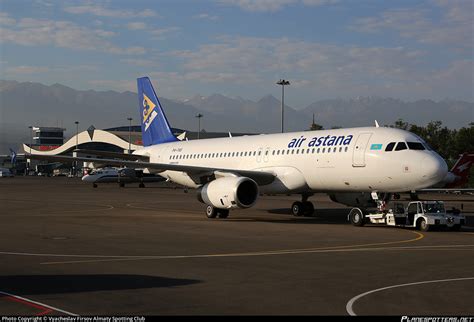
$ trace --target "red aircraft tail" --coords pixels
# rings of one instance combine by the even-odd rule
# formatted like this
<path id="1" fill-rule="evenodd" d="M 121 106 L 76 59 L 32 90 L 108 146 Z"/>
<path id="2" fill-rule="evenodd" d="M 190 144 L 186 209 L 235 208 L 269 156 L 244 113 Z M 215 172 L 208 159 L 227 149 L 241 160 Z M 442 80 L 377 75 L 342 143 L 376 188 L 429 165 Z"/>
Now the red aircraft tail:
<path id="1" fill-rule="evenodd" d="M 447 188 L 452 188 L 462 186 L 468 182 L 471 167 L 474 162 L 474 153 L 469 153 L 465 152 L 461 156 L 450 171 L 454 176 L 455 180 L 447 185 Z"/>

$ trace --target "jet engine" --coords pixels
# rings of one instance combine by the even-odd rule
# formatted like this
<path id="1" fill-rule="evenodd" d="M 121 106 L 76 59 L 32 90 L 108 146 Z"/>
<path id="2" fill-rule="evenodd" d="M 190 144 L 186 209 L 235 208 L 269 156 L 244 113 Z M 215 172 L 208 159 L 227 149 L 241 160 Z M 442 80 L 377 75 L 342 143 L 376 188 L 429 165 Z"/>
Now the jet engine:
<path id="1" fill-rule="evenodd" d="M 221 177 L 206 184 L 202 187 L 198 189 L 198 194 L 197 196 L 199 201 L 217 208 L 225 209 L 244 208 L 248 208 L 254 205 L 258 196 L 258 185 L 252 179 L 245 177 Z"/>
<path id="2" fill-rule="evenodd" d="M 329 194 L 330 199 L 335 202 L 343 204 L 351 207 L 368 208 L 376 208 L 377 206 L 376 202 L 371 198 L 371 193 L 367 192 L 353 192 L 355 193 L 349 192 L 351 193 L 333 193 Z M 379 200 L 387 202 L 390 200 L 391 194 L 386 193 L 379 193 L 378 196 Z"/>

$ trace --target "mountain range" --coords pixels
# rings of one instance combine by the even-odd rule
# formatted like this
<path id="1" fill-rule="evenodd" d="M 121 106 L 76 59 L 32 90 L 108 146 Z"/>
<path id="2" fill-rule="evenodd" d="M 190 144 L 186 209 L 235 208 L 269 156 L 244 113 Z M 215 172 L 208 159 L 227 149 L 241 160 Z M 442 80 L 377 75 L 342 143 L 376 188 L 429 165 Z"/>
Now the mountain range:
<path id="1" fill-rule="evenodd" d="M 93 125 L 97 128 L 103 128 L 128 125 L 127 117 L 132 117 L 136 125 L 138 118 L 137 94 L 132 92 L 77 90 L 60 84 L 48 85 L 37 83 L 0 80 L 0 153 L 5 153 L 9 146 L 18 148 L 22 142 L 29 142 L 29 134 L 28 125 L 45 126 L 58 126 L 67 128 L 67 137 L 75 133 L 75 121 L 79 121 L 81 131 Z M 302 109 L 297 110 L 285 104 L 285 131 L 307 130 L 310 126 L 314 112 L 316 122 L 327 128 L 335 126 L 344 127 L 373 126 L 375 118 L 381 124 L 392 124 L 400 118 L 409 123 L 424 125 L 433 120 L 440 120 L 450 128 L 459 128 L 467 125 L 474 120 L 474 103 L 447 99 L 437 102 L 429 99 L 407 102 L 393 98 L 369 97 L 361 97 L 352 99 L 334 99 L 317 101 Z M 232 98 L 217 93 L 207 97 L 197 95 L 189 99 L 171 100 L 160 97 L 160 101 L 172 126 L 193 131 L 197 130 L 196 114 L 200 113 L 205 116 L 201 119 L 201 129 L 208 131 L 223 131 L 255 133 L 274 133 L 280 131 L 281 101 L 269 94 L 256 101 L 249 100 L 240 97 Z"/>

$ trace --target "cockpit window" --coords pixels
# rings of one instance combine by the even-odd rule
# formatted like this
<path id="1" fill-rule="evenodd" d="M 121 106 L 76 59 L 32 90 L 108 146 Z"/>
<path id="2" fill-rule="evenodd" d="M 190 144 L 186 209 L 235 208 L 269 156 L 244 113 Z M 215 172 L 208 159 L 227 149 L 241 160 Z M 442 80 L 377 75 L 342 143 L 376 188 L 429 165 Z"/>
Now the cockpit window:
<path id="1" fill-rule="evenodd" d="M 418 142 L 407 142 L 408 146 L 409 149 L 412 150 L 425 150 L 425 148 L 422 143 Z"/>
<path id="2" fill-rule="evenodd" d="M 407 146 L 405 142 L 398 142 L 396 147 L 395 150 L 396 151 L 406 150 L 407 148 Z"/>
<path id="3" fill-rule="evenodd" d="M 390 152 L 388 151 L 392 151 L 396 143 L 397 142 L 390 142 L 386 147 L 385 151 Z"/>
<path id="4" fill-rule="evenodd" d="M 425 142 L 423 143 L 426 149 L 430 151 L 433 151 L 433 148 L 427 143 Z"/>

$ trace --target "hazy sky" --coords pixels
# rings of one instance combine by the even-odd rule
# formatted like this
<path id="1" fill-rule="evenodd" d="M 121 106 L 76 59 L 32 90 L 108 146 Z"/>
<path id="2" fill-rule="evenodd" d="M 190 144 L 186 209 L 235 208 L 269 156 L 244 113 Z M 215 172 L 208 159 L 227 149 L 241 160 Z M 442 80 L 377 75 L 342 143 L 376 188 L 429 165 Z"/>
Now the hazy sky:
<path id="1" fill-rule="evenodd" d="M 196 94 L 207 95 L 214 93 L 257 99 L 266 94 L 280 95 L 280 87 L 274 84 L 280 77 L 292 81 L 285 100 L 290 106 L 301 107 L 320 99 L 377 95 L 411 100 L 426 98 L 438 100 L 446 98 L 473 101 L 473 29 L 473 1 L 440 0 L 434 1 L 305 0 L 125 1 L 38 1 L 0 0 L 0 78 L 41 82 L 47 84 L 60 83 L 79 89 L 135 91 L 135 77 L 150 75 L 159 95 L 169 98 L 186 98 Z"/>

